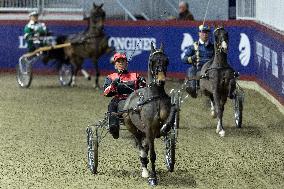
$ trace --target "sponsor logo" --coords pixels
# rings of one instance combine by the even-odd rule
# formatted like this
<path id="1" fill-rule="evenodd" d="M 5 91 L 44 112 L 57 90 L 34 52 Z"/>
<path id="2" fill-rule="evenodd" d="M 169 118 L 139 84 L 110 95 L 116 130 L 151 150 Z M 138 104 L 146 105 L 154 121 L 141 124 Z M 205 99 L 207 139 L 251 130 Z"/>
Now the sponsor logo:
<path id="1" fill-rule="evenodd" d="M 282 91 L 281 91 L 283 95 L 284 93 L 284 81 L 282 81 Z"/>
<path id="2" fill-rule="evenodd" d="M 263 47 L 262 43 L 261 43 L 257 41 L 256 42 L 256 52 L 258 63 L 259 68 L 261 66 L 261 62 L 263 57 Z"/>
<path id="3" fill-rule="evenodd" d="M 272 75 L 274 75 L 277 79 L 278 77 L 278 63 L 277 58 L 278 56 L 276 52 L 272 50 L 271 51 L 271 56 L 272 70 Z"/>
<path id="4" fill-rule="evenodd" d="M 264 45 L 263 44 L 264 53 L 265 67 L 265 68 L 267 72 L 269 67 L 271 54 L 270 48 Z"/>
<path id="5" fill-rule="evenodd" d="M 245 33 L 241 33 L 240 36 L 241 36 L 239 46 L 240 55 L 239 56 L 240 63 L 244 66 L 247 66 L 248 65 L 250 60 L 251 52 L 250 42 L 248 37 Z"/>
<path id="6" fill-rule="evenodd" d="M 27 44 L 25 38 L 24 40 L 24 36 L 19 36 L 19 44 L 18 48 L 23 49 L 27 48 Z M 49 37 L 45 37 L 45 39 L 44 39 L 47 44 L 51 45 L 55 45 L 56 43 L 56 37 L 54 36 L 47 36 Z"/>
<path id="7" fill-rule="evenodd" d="M 133 59 L 132 58 L 140 54 L 144 51 L 150 51 L 151 49 L 151 43 L 152 41 L 155 45 L 156 43 L 156 39 L 154 38 L 145 38 L 127 37 L 110 37 L 108 41 L 108 45 L 115 48 L 117 52 L 122 52 L 126 53 L 127 56 L 129 61 Z"/>
<path id="8" fill-rule="evenodd" d="M 194 42 L 192 36 L 188 33 L 183 33 L 183 40 L 181 44 L 181 49 L 182 53 L 181 55 L 181 59 L 183 58 L 185 54 L 184 53 L 184 49 L 185 51 L 186 47 L 193 45 Z"/>
<path id="9" fill-rule="evenodd" d="M 282 71 L 283 81 L 284 79 L 284 52 L 282 52 Z"/>

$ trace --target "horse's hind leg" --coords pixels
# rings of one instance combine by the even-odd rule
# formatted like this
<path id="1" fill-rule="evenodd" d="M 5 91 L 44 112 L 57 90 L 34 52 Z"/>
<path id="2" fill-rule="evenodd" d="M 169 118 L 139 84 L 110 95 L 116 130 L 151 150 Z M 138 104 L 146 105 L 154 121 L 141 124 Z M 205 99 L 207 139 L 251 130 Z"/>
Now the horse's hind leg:
<path id="1" fill-rule="evenodd" d="M 79 58 L 71 58 L 70 61 L 73 66 L 74 71 L 74 75 L 72 76 L 72 80 L 71 85 L 72 87 L 75 86 L 76 82 L 76 77 L 78 73 L 78 72 L 81 68 L 81 64 L 83 60 Z"/>
<path id="2" fill-rule="evenodd" d="M 85 69 L 81 69 L 81 72 L 85 78 L 85 79 L 90 80 L 91 80 L 91 76 L 90 75 Z"/>
<path id="3" fill-rule="evenodd" d="M 229 83 L 229 89 L 228 96 L 230 99 L 234 99 L 235 95 L 234 95 L 236 88 L 236 80 L 235 79 L 231 79 Z"/>

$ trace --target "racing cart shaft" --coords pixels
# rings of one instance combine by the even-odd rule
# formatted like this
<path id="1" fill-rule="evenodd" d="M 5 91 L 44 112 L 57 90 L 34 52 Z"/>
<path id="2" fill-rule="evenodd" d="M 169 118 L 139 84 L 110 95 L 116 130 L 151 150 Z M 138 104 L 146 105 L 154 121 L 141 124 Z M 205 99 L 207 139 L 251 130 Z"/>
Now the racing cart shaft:
<path id="1" fill-rule="evenodd" d="M 52 46 L 48 46 L 39 48 L 32 52 L 24 54 L 23 57 L 27 57 L 25 58 L 30 57 L 36 55 L 37 53 L 45 51 L 49 51 L 53 49 L 57 49 L 71 46 L 71 43 L 63 43 L 65 44 L 61 44 Z"/>

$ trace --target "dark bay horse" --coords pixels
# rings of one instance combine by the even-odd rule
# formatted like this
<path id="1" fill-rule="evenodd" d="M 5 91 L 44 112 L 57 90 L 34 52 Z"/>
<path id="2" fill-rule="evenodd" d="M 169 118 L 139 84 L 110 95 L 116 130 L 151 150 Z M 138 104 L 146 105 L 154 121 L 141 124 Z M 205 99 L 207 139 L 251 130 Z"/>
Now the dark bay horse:
<path id="1" fill-rule="evenodd" d="M 123 114 L 124 122 L 128 130 L 133 134 L 140 152 L 140 159 L 142 166 L 142 177 L 146 178 L 149 177 L 148 181 L 151 186 L 155 186 L 157 183 L 156 171 L 155 166 L 156 155 L 155 151 L 154 142 L 155 138 L 160 137 L 160 130 L 163 125 L 164 124 L 168 123 L 171 116 L 171 101 L 170 97 L 166 93 L 164 87 L 168 63 L 168 59 L 164 52 L 162 45 L 161 45 L 160 49 L 156 49 L 153 47 L 153 43 L 151 43 L 151 52 L 149 57 L 148 68 L 148 86 L 140 89 L 132 93 L 127 99 L 123 110 L 127 110 L 127 113 Z M 150 176 L 147 169 L 147 165 L 149 161 L 147 156 L 150 149 L 150 155 L 151 167 Z"/>
<path id="2" fill-rule="evenodd" d="M 227 100 L 227 97 L 233 98 L 233 95 L 236 88 L 236 74 L 233 70 L 228 63 L 227 57 L 228 47 L 228 39 L 229 41 L 228 33 L 223 27 L 219 27 L 214 30 L 214 37 L 215 41 L 214 45 L 215 53 L 213 60 L 211 62 L 207 62 L 201 69 L 200 90 L 201 92 L 210 98 L 211 102 L 211 113 L 213 117 L 217 115 L 218 122 L 217 126 L 216 131 L 221 137 L 225 136 L 225 132 L 222 119 L 223 119 L 224 106 Z"/>
<path id="3" fill-rule="evenodd" d="M 74 74 L 71 85 L 75 85 L 75 77 L 82 66 L 83 62 L 85 58 L 89 58 L 92 60 L 96 70 L 96 77 L 95 84 L 97 88 L 99 85 L 99 77 L 100 75 L 98 65 L 98 60 L 103 54 L 113 51 L 108 45 L 108 40 L 103 30 L 104 28 L 105 13 L 102 8 L 103 4 L 97 6 L 94 2 L 91 12 L 90 11 L 89 25 L 87 30 L 78 34 L 70 35 L 64 40 L 64 44 L 70 42 L 71 46 L 64 48 L 64 52 L 65 56 L 69 59 L 74 68 Z"/>

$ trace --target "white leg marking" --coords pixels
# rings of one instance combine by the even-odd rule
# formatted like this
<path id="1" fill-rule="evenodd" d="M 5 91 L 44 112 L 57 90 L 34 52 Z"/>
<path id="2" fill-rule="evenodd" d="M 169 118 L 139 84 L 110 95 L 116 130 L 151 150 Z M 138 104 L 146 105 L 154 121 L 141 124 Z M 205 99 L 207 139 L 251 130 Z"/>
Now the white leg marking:
<path id="1" fill-rule="evenodd" d="M 87 79 L 90 77 L 90 76 L 86 70 L 82 69 L 81 68 L 81 72 L 86 80 Z"/>
<path id="2" fill-rule="evenodd" d="M 212 118 L 216 118 L 217 116 L 215 109 L 214 103 L 211 101 L 210 100 L 211 108 L 211 114 Z"/>
<path id="3" fill-rule="evenodd" d="M 148 168 L 142 167 L 142 177 L 144 178 L 148 178 L 149 177 L 149 173 L 147 169 Z"/>
<path id="4" fill-rule="evenodd" d="M 149 173 L 146 167 L 142 167 L 142 177 L 144 178 L 148 178 L 149 177 Z M 140 150 L 140 157 L 145 158 L 147 157 L 147 155 L 145 151 L 144 150 Z"/>
<path id="5" fill-rule="evenodd" d="M 222 120 L 218 119 L 218 125 L 217 123 L 216 133 L 219 133 L 221 130 L 221 121 Z"/>
<path id="6" fill-rule="evenodd" d="M 222 129 L 219 133 L 220 137 L 224 137 L 225 135 L 225 131 Z"/>
<path id="7" fill-rule="evenodd" d="M 75 75 L 73 75 L 72 78 L 71 86 L 73 86 L 71 87 L 75 86 Z"/>
<path id="8" fill-rule="evenodd" d="M 145 151 L 144 150 L 140 150 L 140 157 L 144 158 L 148 156 L 147 155 Z"/>
<path id="9" fill-rule="evenodd" d="M 215 111 L 214 103 L 211 101 L 210 100 L 211 107 L 211 111 Z"/>

